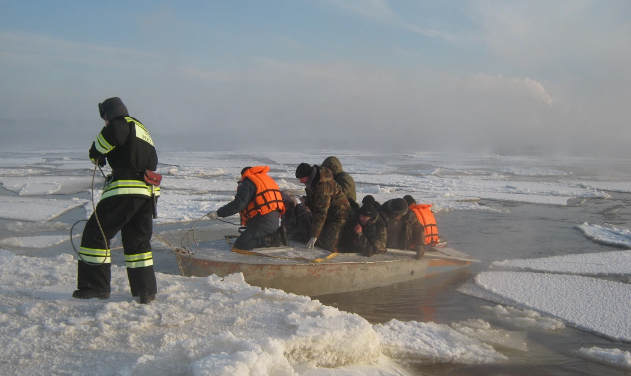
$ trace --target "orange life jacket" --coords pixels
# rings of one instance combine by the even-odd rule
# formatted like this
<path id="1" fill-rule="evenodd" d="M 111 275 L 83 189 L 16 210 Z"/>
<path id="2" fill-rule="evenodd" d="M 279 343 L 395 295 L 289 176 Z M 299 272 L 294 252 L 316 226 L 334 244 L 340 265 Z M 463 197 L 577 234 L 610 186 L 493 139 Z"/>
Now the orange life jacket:
<path id="1" fill-rule="evenodd" d="M 409 206 L 409 210 L 413 211 L 425 229 L 425 244 L 430 246 L 434 246 L 439 243 L 438 229 L 437 227 L 435 218 L 430 208 L 433 205 L 427 204 L 413 204 Z"/>
<path id="2" fill-rule="evenodd" d="M 256 186 L 256 193 L 254 197 L 248 204 L 244 210 L 240 213 L 242 225 L 245 225 L 248 220 L 259 214 L 264 215 L 274 211 L 279 211 L 281 215 L 285 213 L 285 209 L 279 188 L 275 181 L 266 174 L 271 168 L 268 166 L 256 166 L 247 170 L 242 176 L 241 181 L 246 178 L 252 181 Z"/>

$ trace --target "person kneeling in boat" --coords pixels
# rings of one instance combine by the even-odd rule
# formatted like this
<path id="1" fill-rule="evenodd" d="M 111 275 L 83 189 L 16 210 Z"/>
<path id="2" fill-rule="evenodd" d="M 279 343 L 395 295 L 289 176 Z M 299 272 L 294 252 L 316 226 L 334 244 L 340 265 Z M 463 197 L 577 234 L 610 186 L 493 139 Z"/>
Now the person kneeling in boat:
<path id="1" fill-rule="evenodd" d="M 341 187 L 334 181 L 332 172 L 328 168 L 315 165 L 312 166 L 306 163 L 301 163 L 296 170 L 295 176 L 299 179 L 300 183 L 305 184 L 306 196 L 304 203 L 309 209 L 312 214 L 309 229 L 310 238 L 307 242 L 306 248 L 313 248 L 317 241 L 319 247 L 332 252 L 337 252 L 339 239 L 351 212 L 351 208 L 348 200 Z"/>
<path id="2" fill-rule="evenodd" d="M 360 253 L 367 257 L 386 252 L 387 234 L 387 226 L 385 221 L 373 206 L 369 203 L 362 205 L 359 211 L 352 216 L 347 225 L 340 241 L 340 252 L 356 253 Z"/>
<path id="3" fill-rule="evenodd" d="M 396 198 L 385 202 L 378 210 L 382 212 L 387 216 L 388 223 L 387 236 L 387 248 L 406 250 L 412 250 L 416 252 L 416 258 L 419 259 L 424 255 L 425 235 L 424 227 L 419 221 L 414 213 L 408 209 L 408 203 L 402 198 Z"/>
<path id="4" fill-rule="evenodd" d="M 278 185 L 267 173 L 271 168 L 267 166 L 257 166 L 255 167 L 245 167 L 241 172 L 242 177 L 239 182 L 234 200 L 215 211 L 208 213 L 207 217 L 214 220 L 220 217 L 227 217 L 240 212 L 241 222 L 246 228 L 235 241 L 232 249 L 243 250 L 250 250 L 254 248 L 269 247 L 287 245 L 287 240 L 279 224 L 279 217 L 285 212 L 285 208 Z"/>
<path id="5" fill-rule="evenodd" d="M 440 242 L 436 220 L 431 209 L 432 205 L 428 204 L 417 204 L 415 199 L 410 195 L 406 195 L 402 198 L 408 203 L 408 209 L 414 213 L 419 221 L 424 226 L 425 240 L 425 250 L 429 251 Z"/>

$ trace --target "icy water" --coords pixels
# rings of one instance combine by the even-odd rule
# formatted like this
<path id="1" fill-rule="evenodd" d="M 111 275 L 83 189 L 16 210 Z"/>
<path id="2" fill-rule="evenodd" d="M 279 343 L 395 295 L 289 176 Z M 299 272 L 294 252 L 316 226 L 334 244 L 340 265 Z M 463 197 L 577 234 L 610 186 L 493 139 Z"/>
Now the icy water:
<path id="1" fill-rule="evenodd" d="M 539 195 L 553 202 L 537 204 L 502 198 L 506 190 L 517 189 L 526 197 L 532 188 L 520 188 L 519 183 L 556 184 L 563 180 L 620 182 L 631 181 L 631 170 L 624 161 L 599 161 L 585 160 L 555 161 L 493 157 L 480 159 L 452 158 L 439 155 L 361 156 L 352 155 L 339 157 L 357 181 L 359 198 L 372 193 L 380 201 L 410 193 L 443 207 L 436 215 L 441 236 L 447 239 L 451 247 L 464 252 L 481 261 L 464 271 L 371 290 L 317 297 L 322 303 L 358 314 L 373 323 L 387 322 L 391 319 L 425 321 L 448 324 L 473 319 L 487 320 L 496 328 L 515 330 L 480 310 L 480 306 L 493 306 L 497 304 L 456 292 L 457 288 L 477 274 L 488 269 L 493 261 L 608 251 L 617 249 L 588 240 L 575 226 L 585 222 L 631 228 L 631 194 L 599 190 L 611 196 L 605 199 L 599 194 L 571 199 L 564 205 L 555 204 L 557 195 L 573 196 L 553 186 Z M 283 180 L 284 189 L 301 189 L 292 181 L 292 167 L 307 159 L 298 154 L 278 155 L 254 158 L 245 154 L 200 161 L 197 155 L 174 155 L 161 159 L 160 171 L 181 179 L 169 189 L 165 187 L 163 200 L 178 195 L 188 196 L 179 204 L 166 202 L 160 206 L 164 217 L 170 209 L 182 218 L 175 221 L 156 221 L 154 231 L 169 239 L 175 247 L 194 219 L 226 202 L 234 192 L 234 174 L 253 161 L 271 165 Z M 527 330 L 528 352 L 499 349 L 510 361 L 489 365 L 407 365 L 417 375 L 629 375 L 629 372 L 581 359 L 574 352 L 582 347 L 616 348 L 631 352 L 631 344 L 605 339 L 567 326 L 558 331 Z M 59 229 L 0 218 L 0 238 L 68 233 L 67 228 Z M 0 166 L 0 176 L 88 176 L 86 168 L 62 170 L 46 167 L 47 162 L 34 167 Z M 155 269 L 161 272 L 179 274 L 171 249 L 154 241 Z M 14 253 L 42 257 L 73 252 L 70 243 L 65 243 L 36 249 L 3 247 Z M 235 234 L 235 227 L 200 223 L 196 228 L 197 241 L 218 239 L 225 234 Z M 471 185 L 471 181 L 482 178 L 484 183 L 500 181 L 501 185 L 490 187 L 477 182 L 470 191 L 463 193 L 448 187 L 460 200 L 443 199 L 443 179 L 454 179 L 456 187 Z M 48 222 L 71 224 L 86 217 L 85 209 L 80 206 Z M 57 200 L 90 199 L 89 193 L 54 194 Z M 113 252 L 113 264 L 124 265 L 123 252 Z M 14 190 L 0 188 L 0 196 L 22 197 Z M 308 161 L 316 164 L 329 154 L 322 153 Z M 36 194 L 28 197 L 50 199 L 50 194 Z M 408 178 L 423 177 L 420 183 L 408 183 Z M 486 195 L 477 195 L 477 186 L 488 190 Z M 78 226 L 74 233 L 79 235 L 83 226 Z M 506 175 L 512 183 L 502 182 Z"/>
<path id="2" fill-rule="evenodd" d="M 447 324 L 477 318 L 487 321 L 495 327 L 510 330 L 515 330 L 490 316 L 479 311 L 479 306 L 494 306 L 494 303 L 461 294 L 455 290 L 475 274 L 489 269 L 489 264 L 496 260 L 539 257 L 615 250 L 616 248 L 597 244 L 588 240 L 574 226 L 583 222 L 615 224 L 627 228 L 631 222 L 631 195 L 609 192 L 615 198 L 579 200 L 567 206 L 554 206 L 484 201 L 480 203 L 500 209 L 509 209 L 508 213 L 462 211 L 446 213 L 436 216 L 440 231 L 449 241 L 450 245 L 479 259 L 482 263 L 473 263 L 468 272 L 458 273 L 381 288 L 345 294 L 335 294 L 318 297 L 321 302 L 347 311 L 357 313 L 372 322 L 384 322 L 394 318 L 405 321 L 430 321 Z M 489 365 L 466 365 L 411 366 L 420 375 L 629 375 L 629 372 L 587 361 L 576 356 L 573 352 L 583 347 L 617 348 L 631 352 L 631 345 L 602 338 L 570 327 L 554 332 L 527 331 L 528 352 L 502 351 L 511 360 L 505 363 Z"/>

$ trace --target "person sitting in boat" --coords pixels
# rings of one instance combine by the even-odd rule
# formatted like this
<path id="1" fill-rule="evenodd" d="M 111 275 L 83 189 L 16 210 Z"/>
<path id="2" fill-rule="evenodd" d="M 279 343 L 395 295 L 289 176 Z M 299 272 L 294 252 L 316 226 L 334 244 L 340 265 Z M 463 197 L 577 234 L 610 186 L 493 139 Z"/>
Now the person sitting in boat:
<path id="1" fill-rule="evenodd" d="M 281 217 L 281 226 L 284 227 L 288 239 L 306 243 L 310 238 L 310 228 L 311 212 L 307 206 L 303 203 L 298 203 L 291 191 L 282 191 L 281 193 L 286 211 Z"/>
<path id="2" fill-rule="evenodd" d="M 380 203 L 375 200 L 374 196 L 370 195 L 366 195 L 362 200 L 362 205 L 369 203 L 376 209 L 378 210 L 381 205 Z"/>
<path id="3" fill-rule="evenodd" d="M 362 205 L 358 213 L 354 213 L 347 224 L 344 232 L 340 241 L 340 252 L 349 252 L 360 253 L 366 256 L 370 257 L 377 254 L 386 252 L 387 234 L 387 228 L 386 221 L 370 203 Z"/>
<path id="4" fill-rule="evenodd" d="M 339 239 L 350 214 L 351 208 L 348 200 L 342 189 L 334 180 L 332 172 L 328 168 L 315 165 L 312 166 L 306 163 L 302 163 L 297 167 L 295 175 L 306 188 L 306 196 L 304 200 L 305 204 L 312 212 L 309 229 L 310 238 L 307 242 L 306 247 L 313 248 L 317 241 L 319 247 L 332 252 L 337 252 Z"/>
<path id="5" fill-rule="evenodd" d="M 227 217 L 240 212 L 241 222 L 246 228 L 235 241 L 232 249 L 243 250 L 250 250 L 254 248 L 288 245 L 279 223 L 279 218 L 285 212 L 285 208 L 278 185 L 268 174 L 269 166 L 244 167 L 241 172 L 241 178 L 238 183 L 237 192 L 233 200 L 216 211 L 211 212 L 206 216 L 212 220 L 221 217 Z"/>
<path id="6" fill-rule="evenodd" d="M 405 195 L 404 198 L 408 204 L 408 209 L 414 213 L 421 224 L 423 225 L 425 234 L 425 249 L 426 251 L 437 245 L 439 242 L 439 238 L 437 224 L 435 218 L 431 209 L 432 205 L 428 204 L 417 204 L 415 199 L 410 195 Z"/>
<path id="7" fill-rule="evenodd" d="M 379 211 L 383 212 L 387 217 L 388 222 L 387 237 L 387 248 L 391 248 L 405 250 L 412 250 L 416 252 L 416 258 L 419 259 L 424 255 L 425 234 L 423 226 L 412 211 L 408 210 L 408 203 L 402 198 L 397 198 L 387 201 L 381 205 Z"/>
<path id="8" fill-rule="evenodd" d="M 336 156 L 329 156 L 322 162 L 321 167 L 325 167 L 331 170 L 334 179 L 341 187 L 343 192 L 346 196 L 352 208 L 357 210 L 360 208 L 357 202 L 357 197 L 354 179 L 353 179 L 351 175 L 344 171 L 343 172 L 342 164 Z"/>

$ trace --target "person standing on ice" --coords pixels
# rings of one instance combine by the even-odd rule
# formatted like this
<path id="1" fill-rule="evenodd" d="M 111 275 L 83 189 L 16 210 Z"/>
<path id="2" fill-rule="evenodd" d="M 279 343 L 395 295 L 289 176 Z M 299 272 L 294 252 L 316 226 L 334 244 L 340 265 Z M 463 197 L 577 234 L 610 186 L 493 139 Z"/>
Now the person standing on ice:
<path id="1" fill-rule="evenodd" d="M 318 240 L 318 246 L 331 252 L 337 252 L 339 239 L 350 214 L 351 208 L 348 200 L 342 189 L 333 179 L 333 174 L 328 168 L 315 165 L 312 166 L 306 163 L 302 163 L 297 167 L 295 175 L 306 188 L 305 205 L 311 210 L 310 237 L 305 247 L 313 248 Z"/>
<path id="2" fill-rule="evenodd" d="M 119 97 L 111 97 L 98 105 L 101 118 L 105 121 L 105 125 L 90 148 L 89 157 L 92 162 L 102 167 L 108 162 L 112 169 L 112 173 L 104 186 L 103 193 L 94 213 L 90 217 L 83 232 L 79 251 L 77 289 L 71 296 L 80 299 L 108 299 L 110 295 L 111 268 L 110 241 L 120 230 L 123 245 L 128 277 L 132 295 L 139 298 L 141 305 L 154 301 L 157 288 L 150 242 L 152 234 L 152 217 L 154 213 L 156 196 L 160 193 L 160 188 L 145 181 L 146 170 L 155 171 L 158 163 L 157 153 L 152 139 L 144 125 L 134 118 L 129 116 L 128 110 Z"/>
<path id="3" fill-rule="evenodd" d="M 267 174 L 271 170 L 269 166 L 244 167 L 241 172 L 241 178 L 238 183 L 237 192 L 233 200 L 216 211 L 208 213 L 207 217 L 212 220 L 222 217 L 227 217 L 240 212 L 241 224 L 247 228 L 236 240 L 233 246 L 233 250 L 250 250 L 254 248 L 287 245 L 287 239 L 282 227 L 279 226 L 280 217 L 285 211 L 285 206 L 277 183 Z"/>

